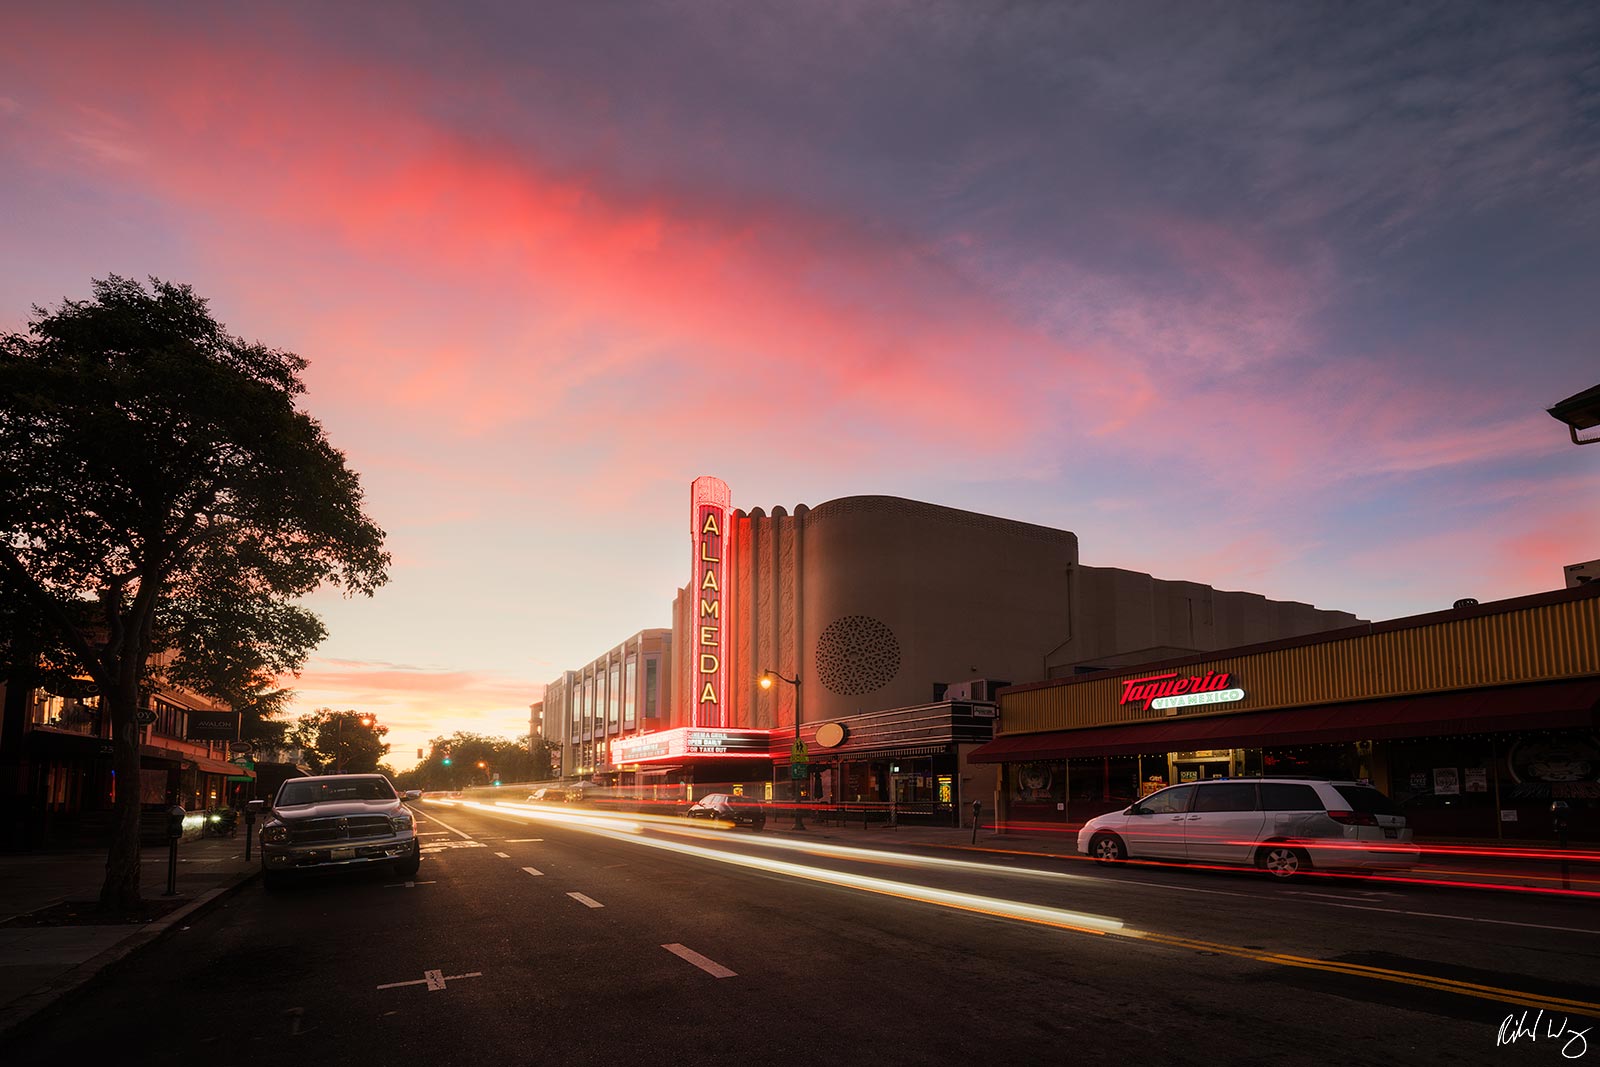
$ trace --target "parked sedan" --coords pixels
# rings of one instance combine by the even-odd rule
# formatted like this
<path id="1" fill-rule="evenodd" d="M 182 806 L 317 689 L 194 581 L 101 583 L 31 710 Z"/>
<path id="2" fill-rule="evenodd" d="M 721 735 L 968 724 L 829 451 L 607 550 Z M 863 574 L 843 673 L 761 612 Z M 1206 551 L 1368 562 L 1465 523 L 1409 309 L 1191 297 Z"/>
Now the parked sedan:
<path id="1" fill-rule="evenodd" d="M 710 820 L 729 823 L 735 826 L 747 826 L 756 831 L 763 830 L 766 819 L 765 810 L 759 802 L 745 797 L 718 793 L 707 795 L 688 809 L 686 813 L 687 818 Z"/>
<path id="2" fill-rule="evenodd" d="M 528 796 L 528 802 L 551 803 L 565 802 L 568 798 L 566 790 L 556 787 L 541 787 Z"/>
<path id="3" fill-rule="evenodd" d="M 1281 779 L 1213 780 L 1172 786 L 1149 795 L 1124 810 L 1088 820 L 1078 835 L 1078 850 L 1105 864 L 1133 858 L 1257 866 L 1283 880 L 1312 868 L 1351 871 L 1409 868 L 1420 856 L 1405 817 L 1387 796 L 1369 785 L 1353 781 Z"/>
<path id="4" fill-rule="evenodd" d="M 250 802 L 250 811 L 267 815 L 261 831 L 262 871 L 267 888 L 276 888 L 291 874 L 388 864 L 401 876 L 411 877 L 419 871 L 420 851 L 412 815 L 388 779 L 378 774 L 322 776 L 290 779 L 282 783 L 271 805 L 259 800 Z M 420 792 L 407 792 L 404 799 L 417 799 Z"/>

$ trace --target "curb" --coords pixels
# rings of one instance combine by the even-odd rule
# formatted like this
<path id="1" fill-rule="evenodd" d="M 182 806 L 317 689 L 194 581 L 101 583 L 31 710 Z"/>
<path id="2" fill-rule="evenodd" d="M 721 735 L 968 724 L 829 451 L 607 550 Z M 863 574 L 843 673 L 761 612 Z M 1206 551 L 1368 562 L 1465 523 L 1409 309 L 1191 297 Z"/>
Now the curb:
<path id="1" fill-rule="evenodd" d="M 172 928 L 235 892 L 261 873 L 257 868 L 236 876 L 231 882 L 208 891 L 184 906 L 156 921 L 142 926 L 125 938 L 93 957 L 71 968 L 34 992 L 25 995 L 0 1009 L 0 1038 L 9 1035 L 34 1016 L 60 1001 L 107 969 L 167 934 Z"/>

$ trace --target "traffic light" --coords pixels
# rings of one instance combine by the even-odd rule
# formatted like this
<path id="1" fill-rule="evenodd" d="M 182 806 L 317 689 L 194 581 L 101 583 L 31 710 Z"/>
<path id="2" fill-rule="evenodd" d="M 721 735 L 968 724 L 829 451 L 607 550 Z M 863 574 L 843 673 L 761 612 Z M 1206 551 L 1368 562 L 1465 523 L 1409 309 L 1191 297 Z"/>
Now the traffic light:
<path id="1" fill-rule="evenodd" d="M 443 766 L 449 766 L 453 763 L 450 755 L 448 751 L 443 754 L 442 763 Z"/>

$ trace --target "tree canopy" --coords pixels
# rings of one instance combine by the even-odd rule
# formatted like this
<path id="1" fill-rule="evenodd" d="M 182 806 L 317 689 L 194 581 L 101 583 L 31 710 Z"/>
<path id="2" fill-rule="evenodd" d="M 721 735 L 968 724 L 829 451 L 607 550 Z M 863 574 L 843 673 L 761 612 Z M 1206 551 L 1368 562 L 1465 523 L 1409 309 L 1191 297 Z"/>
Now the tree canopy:
<path id="1" fill-rule="evenodd" d="M 138 901 L 138 750 L 133 716 L 143 693 L 159 679 L 262 711 L 274 706 L 273 677 L 298 670 L 325 633 L 319 619 L 294 601 L 326 583 L 369 596 L 388 579 L 383 531 L 364 513 L 359 479 L 313 417 L 297 409 L 304 358 L 230 335 L 188 285 L 110 277 L 92 282 L 92 300 L 66 300 L 54 312 L 37 306 L 26 333 L 0 335 L 0 568 L 83 673 L 93 679 L 110 711 L 118 782 L 116 827 L 102 904 L 126 907 Z"/>

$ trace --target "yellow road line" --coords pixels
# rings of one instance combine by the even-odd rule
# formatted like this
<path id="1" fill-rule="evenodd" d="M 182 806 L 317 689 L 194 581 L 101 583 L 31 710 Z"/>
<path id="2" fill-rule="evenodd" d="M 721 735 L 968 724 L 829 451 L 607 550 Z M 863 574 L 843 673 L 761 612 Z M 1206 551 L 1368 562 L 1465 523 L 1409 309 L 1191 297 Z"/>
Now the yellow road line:
<path id="1" fill-rule="evenodd" d="M 1114 936 L 1125 936 L 1172 947 L 1211 952 L 1271 964 L 1388 982 L 1527 1007 L 1566 1011 L 1600 1017 L 1600 1004 L 1580 1001 L 1381 967 L 1250 950 L 1242 947 L 1154 933 L 1126 930 L 1112 932 Z"/>

